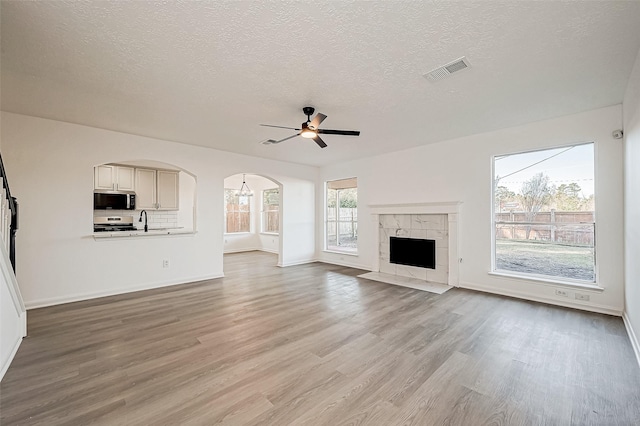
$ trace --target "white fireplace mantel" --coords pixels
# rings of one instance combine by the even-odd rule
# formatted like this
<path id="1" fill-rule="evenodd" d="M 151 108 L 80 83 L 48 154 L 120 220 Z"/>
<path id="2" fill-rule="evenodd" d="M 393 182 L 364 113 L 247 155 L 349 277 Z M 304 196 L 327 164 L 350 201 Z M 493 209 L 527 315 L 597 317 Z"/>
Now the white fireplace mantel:
<path id="1" fill-rule="evenodd" d="M 458 214 L 462 202 L 434 202 L 430 203 L 419 203 L 397 204 L 373 204 L 368 206 L 372 214 L 376 215 L 385 214 Z"/>
<path id="2" fill-rule="evenodd" d="M 448 285 L 457 287 L 459 284 L 459 263 L 460 261 L 458 249 L 459 225 L 459 215 L 462 202 L 455 201 L 453 202 L 409 203 L 407 204 L 374 204 L 368 205 L 372 218 L 377 225 L 380 220 L 380 215 L 444 214 L 447 214 L 449 239 L 448 244 L 449 265 Z M 380 262 L 378 254 L 374 259 L 373 272 L 379 272 L 380 268 Z M 379 248 L 380 240 L 378 229 L 376 226 L 375 239 L 375 246 Z"/>

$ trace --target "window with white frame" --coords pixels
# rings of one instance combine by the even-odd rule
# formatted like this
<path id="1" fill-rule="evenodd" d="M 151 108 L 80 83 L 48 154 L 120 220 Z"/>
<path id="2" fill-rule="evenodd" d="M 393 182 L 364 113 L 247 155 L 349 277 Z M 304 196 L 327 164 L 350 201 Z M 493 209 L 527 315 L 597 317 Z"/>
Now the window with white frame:
<path id="1" fill-rule="evenodd" d="M 493 271 L 530 277 L 581 283 L 594 283 L 596 279 L 595 258 L 594 143 L 586 143 L 577 145 L 504 155 L 494 157 L 493 168 Z"/>
<path id="2" fill-rule="evenodd" d="M 225 233 L 245 233 L 250 232 L 251 213 L 250 208 L 250 197 L 246 196 L 238 196 L 238 191 L 233 189 L 225 189 L 225 220 L 226 224 Z"/>
<path id="3" fill-rule="evenodd" d="M 336 251 L 357 254 L 357 178 L 344 179 L 331 181 L 326 182 L 326 193 L 325 248 L 330 251 Z"/>
<path id="4" fill-rule="evenodd" d="M 271 233 L 275 234 L 279 233 L 279 188 L 274 188 L 272 189 L 267 189 L 262 191 L 262 211 L 261 213 L 262 217 L 261 224 L 263 233 Z"/>

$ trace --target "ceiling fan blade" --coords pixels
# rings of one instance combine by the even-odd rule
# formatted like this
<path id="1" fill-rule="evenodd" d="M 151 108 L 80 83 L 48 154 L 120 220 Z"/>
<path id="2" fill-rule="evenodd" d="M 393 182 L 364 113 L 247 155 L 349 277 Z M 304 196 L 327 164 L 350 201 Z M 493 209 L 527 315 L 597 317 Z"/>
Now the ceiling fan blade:
<path id="1" fill-rule="evenodd" d="M 294 130 L 298 131 L 302 129 L 296 128 L 287 127 L 281 126 L 272 125 L 264 124 L 260 124 L 260 126 L 271 127 L 276 128 L 280 128 Z"/>
<path id="2" fill-rule="evenodd" d="M 272 142 L 271 144 L 277 144 L 293 138 L 299 136 L 299 134 L 295 134 L 293 135 L 280 140 Z"/>
<path id="3" fill-rule="evenodd" d="M 316 135 L 313 139 L 321 148 L 326 148 L 327 146 L 327 145 L 320 137 Z"/>
<path id="4" fill-rule="evenodd" d="M 318 129 L 319 125 L 328 117 L 322 113 L 318 113 L 309 124 L 308 127 L 313 130 Z"/>
<path id="5" fill-rule="evenodd" d="M 318 129 L 316 133 L 323 134 L 342 135 L 355 136 L 359 136 L 361 131 L 342 130 L 319 129 Z"/>

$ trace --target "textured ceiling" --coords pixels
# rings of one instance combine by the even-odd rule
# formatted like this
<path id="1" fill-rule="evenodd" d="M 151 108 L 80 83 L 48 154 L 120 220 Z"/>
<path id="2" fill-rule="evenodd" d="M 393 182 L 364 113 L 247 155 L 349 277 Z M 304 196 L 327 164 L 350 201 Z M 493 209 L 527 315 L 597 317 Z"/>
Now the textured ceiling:
<path id="1" fill-rule="evenodd" d="M 640 44 L 640 2 L 527 2 L 523 1 L 487 2 L 233 2 L 207 1 L 110 2 L 106 1 L 1 1 L 1 44 L 2 110 L 9 111 L 270 158 L 312 165 L 329 164 L 620 103 Z M 275 146 L 259 145 L 259 140 L 284 138 L 293 132 L 257 126 L 264 123 L 296 127 L 305 119 L 300 108 L 308 104 L 327 115 L 324 128 L 362 130 L 361 137 L 324 136 L 329 147 L 322 150 L 309 140 L 298 137 Z M 465 55 L 473 67 L 434 84 L 421 74 Z"/>

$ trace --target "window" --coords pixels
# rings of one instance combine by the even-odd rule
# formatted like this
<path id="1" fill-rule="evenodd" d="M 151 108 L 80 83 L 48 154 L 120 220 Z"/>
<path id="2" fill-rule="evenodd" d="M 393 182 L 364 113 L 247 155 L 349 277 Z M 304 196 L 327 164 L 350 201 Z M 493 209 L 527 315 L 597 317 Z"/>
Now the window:
<path id="1" fill-rule="evenodd" d="M 357 253 L 357 178 L 344 179 L 326 182 L 326 221 L 325 225 L 326 233 L 326 239 L 325 246 L 327 250 L 351 253 Z"/>
<path id="2" fill-rule="evenodd" d="M 533 277 L 570 281 L 595 283 L 595 213 L 594 190 L 594 143 L 584 144 L 494 157 L 493 193 L 494 271 Z"/>
<path id="3" fill-rule="evenodd" d="M 274 188 L 262 191 L 262 233 L 279 233 L 279 188 Z"/>
<path id="4" fill-rule="evenodd" d="M 250 197 L 237 195 L 238 190 L 230 189 L 225 189 L 225 205 L 226 233 L 235 233 L 250 232 Z"/>

